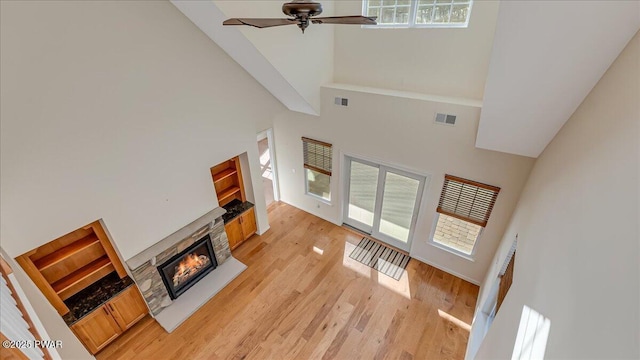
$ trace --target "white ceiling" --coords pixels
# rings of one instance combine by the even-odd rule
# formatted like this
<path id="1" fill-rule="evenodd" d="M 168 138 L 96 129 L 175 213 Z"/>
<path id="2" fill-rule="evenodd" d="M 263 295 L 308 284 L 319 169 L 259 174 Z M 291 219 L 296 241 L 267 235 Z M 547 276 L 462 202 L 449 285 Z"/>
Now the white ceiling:
<path id="1" fill-rule="evenodd" d="M 302 94 L 300 90 L 293 86 L 289 80 L 275 67 L 237 27 L 223 26 L 222 22 L 228 17 L 220 10 L 212 0 L 207 1 L 201 0 L 171 0 L 172 4 L 177 8 L 210 38 L 249 73 L 288 109 L 317 116 L 317 111 Z"/>
<path id="2" fill-rule="evenodd" d="M 483 30 L 481 22 L 495 21 L 495 13 L 488 4 L 472 14 L 470 27 L 466 29 L 405 29 L 389 30 L 349 28 L 335 30 L 335 44 L 332 33 L 320 34 L 321 29 L 313 29 L 321 38 L 311 39 L 312 32 L 303 35 L 293 26 L 271 31 L 267 29 L 239 29 L 221 26 L 222 20 L 242 10 L 224 2 L 171 0 L 173 4 L 239 63 L 289 109 L 309 114 L 318 114 L 319 87 L 333 80 L 353 85 L 373 86 L 385 89 L 425 91 L 429 94 L 475 98 L 482 97 L 483 104 L 475 147 L 532 157 L 537 157 L 579 105 L 640 27 L 640 0 L 560 0 L 552 1 L 504 0 L 500 2 L 492 50 L 482 50 L 492 45 L 490 41 L 478 41 L 469 32 Z M 375 61 L 375 52 L 356 62 L 346 71 L 352 77 L 343 79 L 341 67 L 346 66 L 344 61 L 337 61 L 370 50 L 377 39 L 387 44 L 408 44 L 429 50 L 411 55 L 408 64 L 403 54 L 385 59 L 384 66 L 378 64 L 375 69 L 365 66 L 364 61 Z M 467 54 L 444 60 L 455 65 L 434 65 L 447 81 L 440 82 L 432 74 L 419 82 L 430 86 L 413 89 L 407 81 L 396 81 L 424 72 L 424 58 L 447 52 L 448 47 L 469 47 L 473 49 Z M 451 89 L 447 82 L 463 83 L 470 67 L 479 74 L 485 71 L 488 56 L 488 71 L 483 93 L 476 90 L 473 94 Z M 248 15 L 276 16 L 279 11 L 273 0 L 255 5 L 257 13 Z M 360 1 L 342 2 L 337 11 L 358 12 Z M 373 84 L 360 83 L 357 72 L 369 79 L 376 70 L 384 74 Z M 233 14 L 225 15 L 215 4 L 225 7 Z M 281 43 L 288 44 L 291 51 L 278 48 Z M 476 59 L 464 62 L 460 57 Z"/>
<path id="3" fill-rule="evenodd" d="M 640 27 L 640 1 L 501 1 L 497 26 L 484 94 L 483 104 L 476 143 L 476 147 L 533 157 L 538 156 L 576 109 Z"/>

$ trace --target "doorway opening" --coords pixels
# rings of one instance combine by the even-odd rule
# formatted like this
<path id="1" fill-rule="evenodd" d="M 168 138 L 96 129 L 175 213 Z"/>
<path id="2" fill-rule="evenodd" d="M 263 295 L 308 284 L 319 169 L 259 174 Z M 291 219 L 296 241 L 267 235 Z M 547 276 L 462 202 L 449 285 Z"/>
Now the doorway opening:
<path id="1" fill-rule="evenodd" d="M 265 201 L 267 208 L 271 205 L 279 200 L 279 194 L 277 184 L 277 178 L 273 137 L 273 132 L 271 128 L 258 134 L 257 137 L 258 148 L 260 164 L 260 170 L 264 193 Z"/>

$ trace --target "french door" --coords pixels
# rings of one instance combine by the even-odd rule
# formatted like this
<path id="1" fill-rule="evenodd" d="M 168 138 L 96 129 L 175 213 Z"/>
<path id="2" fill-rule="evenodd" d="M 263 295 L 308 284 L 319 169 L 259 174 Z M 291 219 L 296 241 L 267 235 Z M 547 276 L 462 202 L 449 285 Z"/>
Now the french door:
<path id="1" fill-rule="evenodd" d="M 376 238 L 402 250 L 409 251 L 421 198 L 426 181 L 425 177 L 397 169 L 350 157 L 346 157 L 346 181 L 347 189 L 345 199 L 344 223 L 371 235 Z"/>

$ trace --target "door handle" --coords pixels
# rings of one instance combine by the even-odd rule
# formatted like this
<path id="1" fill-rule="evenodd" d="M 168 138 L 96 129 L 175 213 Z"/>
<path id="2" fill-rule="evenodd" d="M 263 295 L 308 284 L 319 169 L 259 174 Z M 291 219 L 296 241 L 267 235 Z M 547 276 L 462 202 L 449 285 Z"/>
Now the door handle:
<path id="1" fill-rule="evenodd" d="M 113 308 L 112 304 L 108 304 L 110 310 L 113 312 L 115 311 Z"/>
<path id="2" fill-rule="evenodd" d="M 106 315 L 110 315 L 110 314 L 106 307 L 103 307 L 103 309 Z"/>

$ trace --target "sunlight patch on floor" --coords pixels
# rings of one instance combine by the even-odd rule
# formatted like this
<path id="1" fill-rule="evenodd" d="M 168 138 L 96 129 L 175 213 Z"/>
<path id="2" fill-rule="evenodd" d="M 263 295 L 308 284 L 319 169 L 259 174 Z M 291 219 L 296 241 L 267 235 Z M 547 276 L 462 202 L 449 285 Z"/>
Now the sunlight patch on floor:
<path id="1" fill-rule="evenodd" d="M 313 246 L 313 250 L 314 252 L 320 254 L 318 255 L 323 255 L 324 251 L 321 249 L 315 246 Z"/>
<path id="2" fill-rule="evenodd" d="M 349 257 L 352 251 L 355 249 L 356 245 L 349 242 L 345 242 L 345 248 L 343 256 L 343 266 L 344 266 L 368 278 L 372 277 L 371 276 L 371 268 L 366 265 L 359 262 Z"/>
<path id="3" fill-rule="evenodd" d="M 346 241 L 343 257 L 343 266 L 352 270 L 366 277 L 375 279 L 377 283 L 390 290 L 408 299 L 411 299 L 411 294 L 409 280 L 407 271 L 405 270 L 399 280 L 396 280 L 388 276 L 378 272 L 378 271 L 349 257 L 351 253 L 356 247 L 356 245 Z"/>
<path id="4" fill-rule="evenodd" d="M 405 270 L 399 280 L 396 280 L 386 275 L 378 273 L 378 283 L 388 289 L 406 298 L 407 299 L 411 299 L 411 294 L 409 280 L 407 271 Z M 373 271 L 377 270 L 371 269 Z"/>
<path id="5" fill-rule="evenodd" d="M 471 325 L 467 323 L 466 323 L 442 310 L 438 309 L 438 313 L 440 317 L 454 324 L 458 327 L 468 332 L 471 330 Z"/>

